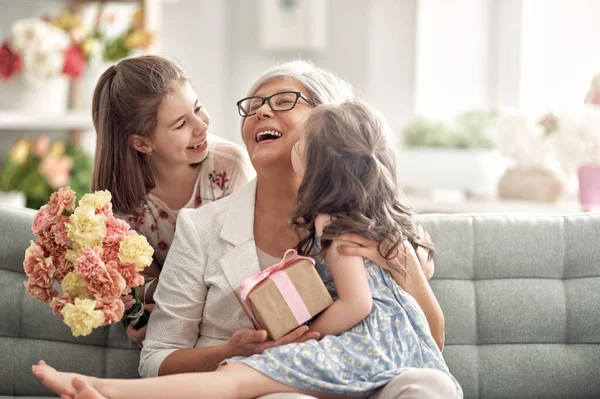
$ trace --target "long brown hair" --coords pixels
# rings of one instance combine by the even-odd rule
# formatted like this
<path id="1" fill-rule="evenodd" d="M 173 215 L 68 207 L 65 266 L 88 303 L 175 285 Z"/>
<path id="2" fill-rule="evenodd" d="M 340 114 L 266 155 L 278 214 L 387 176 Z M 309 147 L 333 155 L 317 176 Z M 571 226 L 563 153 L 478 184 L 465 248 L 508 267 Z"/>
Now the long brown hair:
<path id="1" fill-rule="evenodd" d="M 400 188 L 397 183 L 395 154 L 387 137 L 389 128 L 371 105 L 359 100 L 350 100 L 340 104 L 320 105 L 312 111 L 301 126 L 301 131 L 305 136 L 305 173 L 298 192 L 297 207 L 292 217 L 293 224 L 307 234 L 299 243 L 298 250 L 306 254 L 311 254 L 315 245 L 315 219 L 319 213 L 331 214 L 333 221 L 324 230 L 320 242 L 322 249 L 319 256 L 330 247 L 333 239 L 343 233 L 357 233 L 378 243 L 379 254 L 389 261 L 396 256 L 403 240 L 407 240 L 414 246 L 426 248 L 431 258 L 434 252 L 432 242 L 419 235 L 413 221 L 411 209 L 405 202 Z"/>
<path id="2" fill-rule="evenodd" d="M 112 202 L 115 212 L 125 214 L 139 214 L 148 192 L 155 186 L 155 175 L 147 155 L 137 151 L 130 142 L 130 135 L 136 135 L 151 138 L 156 128 L 158 109 L 164 97 L 181 84 L 190 80 L 185 72 L 175 63 L 159 56 L 151 55 L 144 55 L 123 60 L 107 69 L 98 80 L 93 96 L 92 115 L 97 137 L 94 171 L 91 190 L 109 190 L 112 194 Z"/>

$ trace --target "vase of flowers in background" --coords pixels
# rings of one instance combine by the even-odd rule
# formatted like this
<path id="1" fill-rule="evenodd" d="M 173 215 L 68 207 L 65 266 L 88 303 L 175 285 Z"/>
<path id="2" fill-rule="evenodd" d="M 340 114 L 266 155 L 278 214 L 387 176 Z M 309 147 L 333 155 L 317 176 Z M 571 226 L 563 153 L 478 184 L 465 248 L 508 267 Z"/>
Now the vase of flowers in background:
<path id="1" fill-rule="evenodd" d="M 154 34 L 143 29 L 141 8 L 134 12 L 132 17 L 119 32 L 114 33 L 113 25 L 116 17 L 114 13 L 104 13 L 104 3 L 100 4 L 95 22 L 89 23 L 82 16 L 65 11 L 52 18 L 28 18 L 15 21 L 11 27 L 9 36 L 0 45 L 0 109 L 21 110 L 31 110 L 37 113 L 54 114 L 64 113 L 68 107 L 70 82 L 76 79 L 80 83 L 81 109 L 90 110 L 93 92 L 97 79 L 106 68 L 124 58 L 134 55 L 148 47 L 153 41 Z"/>
<path id="2" fill-rule="evenodd" d="M 68 105 L 69 87 L 69 81 L 81 75 L 85 66 L 85 57 L 80 45 L 69 32 L 55 25 L 53 20 L 37 18 L 18 19 L 11 27 L 11 35 L 0 44 L 0 109 L 23 110 L 31 110 L 37 113 L 54 114 L 64 113 Z"/>
<path id="3" fill-rule="evenodd" d="M 536 121 L 532 120 L 513 110 L 503 110 L 500 115 L 495 125 L 494 136 L 498 150 L 511 164 L 498 182 L 498 198 L 544 202 L 555 202 L 564 197 L 566 190 L 566 179 L 559 166 L 555 157 L 553 144 L 550 138 L 557 128 L 558 118 L 553 114 L 548 114 Z"/>
<path id="4" fill-rule="evenodd" d="M 74 188 L 81 195 L 90 192 L 92 172 L 92 158 L 82 150 L 64 141 L 58 141 L 51 143 L 49 138 L 44 135 L 34 140 L 22 138 L 15 142 L 6 159 L 0 175 L 0 191 L 7 193 L 22 193 L 25 198 L 25 206 L 34 209 L 38 209 L 47 202 L 53 191 L 68 185 Z"/>
<path id="5" fill-rule="evenodd" d="M 122 59 L 140 54 L 151 45 L 154 40 L 154 33 L 144 29 L 143 24 L 143 8 L 137 7 L 128 20 L 124 23 L 118 20 L 117 12 L 106 11 L 105 4 L 101 3 L 98 8 L 95 20 L 89 34 L 82 43 L 87 62 L 87 66 L 79 81 L 79 87 L 81 94 L 80 108 L 87 111 L 91 109 L 93 94 L 98 79 L 106 70 Z M 62 27 L 82 23 L 80 17 L 65 11 L 60 16 Z"/>

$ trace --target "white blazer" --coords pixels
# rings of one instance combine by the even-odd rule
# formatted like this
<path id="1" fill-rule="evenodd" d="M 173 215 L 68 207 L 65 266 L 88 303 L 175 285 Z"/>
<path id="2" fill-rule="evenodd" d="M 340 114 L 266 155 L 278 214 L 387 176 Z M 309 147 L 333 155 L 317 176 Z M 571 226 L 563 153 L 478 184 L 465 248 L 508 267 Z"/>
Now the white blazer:
<path id="1" fill-rule="evenodd" d="M 253 231 L 256 188 L 257 183 L 255 178 L 230 196 L 196 209 L 182 209 L 178 216 L 174 239 L 165 261 L 154 297 L 156 303 L 150 319 L 140 359 L 139 371 L 142 378 L 157 376 L 160 365 L 169 354 L 181 348 L 204 347 L 225 343 L 234 332 L 242 328 L 254 328 L 232 292 L 245 279 L 260 271 Z"/>

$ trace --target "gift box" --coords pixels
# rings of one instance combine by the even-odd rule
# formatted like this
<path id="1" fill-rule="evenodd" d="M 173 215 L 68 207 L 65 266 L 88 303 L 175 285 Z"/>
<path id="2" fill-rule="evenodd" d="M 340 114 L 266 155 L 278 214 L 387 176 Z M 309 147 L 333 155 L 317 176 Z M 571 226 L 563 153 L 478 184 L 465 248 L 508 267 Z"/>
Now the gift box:
<path id="1" fill-rule="evenodd" d="M 299 256 L 295 250 L 288 250 L 280 262 L 256 275 L 244 280 L 240 286 L 235 291 L 237 297 L 256 328 L 266 330 L 271 339 L 276 340 L 309 321 L 333 303 L 332 299 L 323 282 L 315 269 L 315 261 L 311 258 Z"/>

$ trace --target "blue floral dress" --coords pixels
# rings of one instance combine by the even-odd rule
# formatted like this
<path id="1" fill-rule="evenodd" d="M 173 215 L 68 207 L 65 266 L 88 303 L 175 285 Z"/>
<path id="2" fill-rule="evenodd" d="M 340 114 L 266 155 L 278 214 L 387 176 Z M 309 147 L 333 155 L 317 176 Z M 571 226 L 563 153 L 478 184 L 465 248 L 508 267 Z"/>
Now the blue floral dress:
<path id="1" fill-rule="evenodd" d="M 287 385 L 302 389 L 349 396 L 368 396 L 408 368 L 432 368 L 447 373 L 456 385 L 457 397 L 463 398 L 462 389 L 447 367 L 440 351 L 432 337 L 424 314 L 414 299 L 395 283 L 389 272 L 380 268 L 370 261 L 364 261 L 374 305 L 369 315 L 350 330 L 337 336 L 326 336 L 321 339 L 281 346 L 266 350 L 262 355 L 230 358 L 227 362 L 241 361 L 267 376 Z M 328 263 L 324 260 L 315 265 L 333 299 L 338 298 Z"/>

